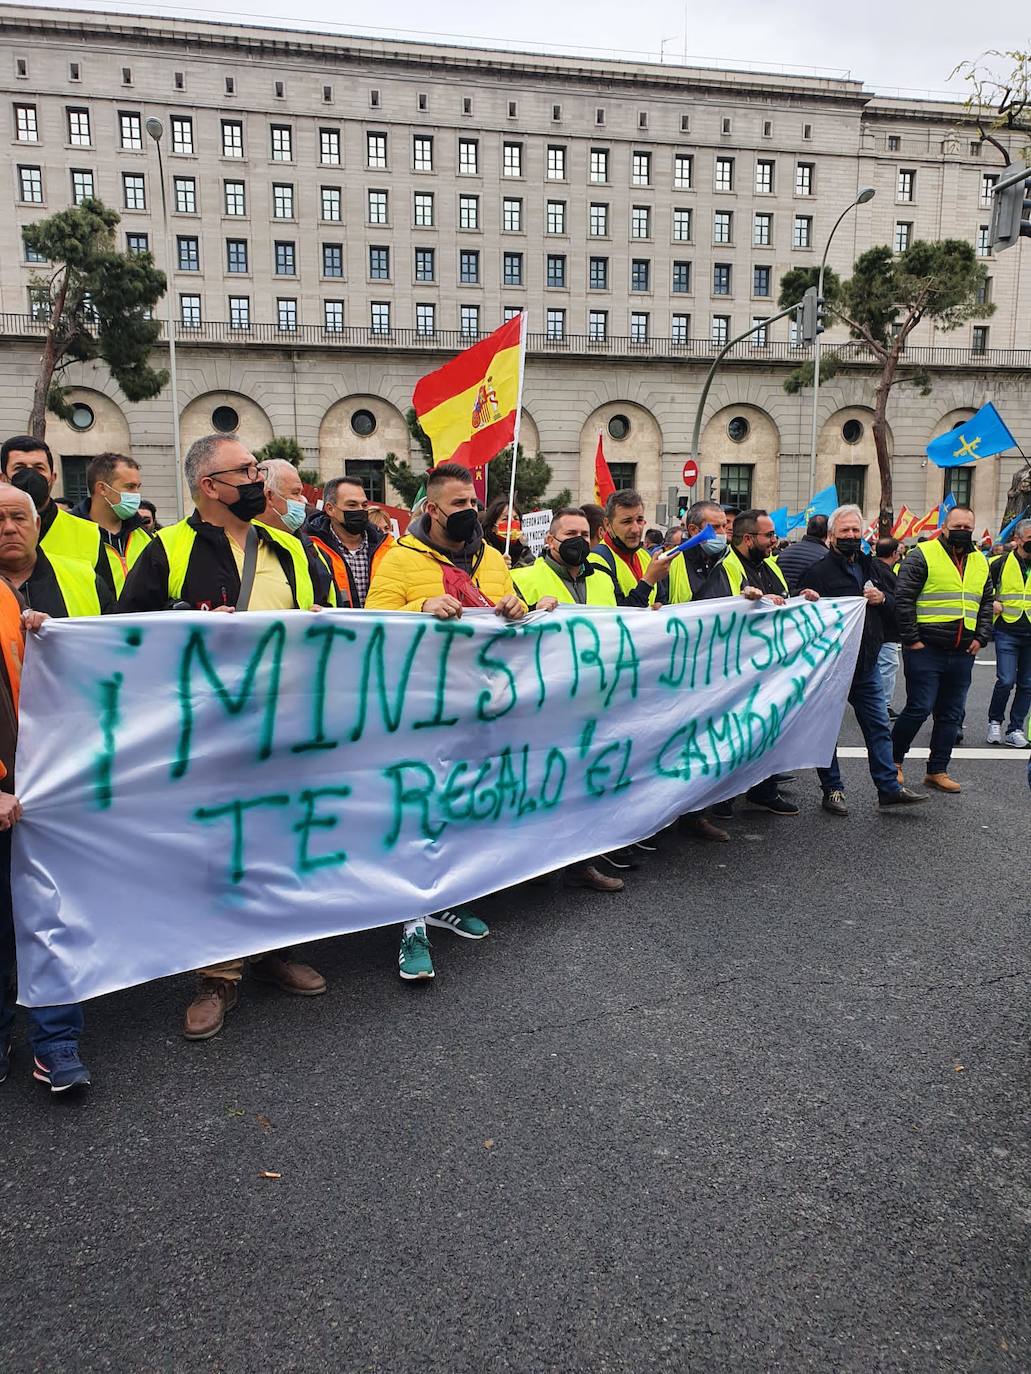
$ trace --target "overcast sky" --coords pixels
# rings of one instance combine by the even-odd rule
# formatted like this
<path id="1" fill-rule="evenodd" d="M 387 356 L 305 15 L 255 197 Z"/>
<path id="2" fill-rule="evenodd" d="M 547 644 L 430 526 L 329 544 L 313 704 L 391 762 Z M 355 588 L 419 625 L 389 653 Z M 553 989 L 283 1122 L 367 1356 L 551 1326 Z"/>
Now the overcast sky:
<path id="1" fill-rule="evenodd" d="M 983 9 L 964 0 L 751 0 L 689 0 L 686 11 L 689 57 L 800 71 L 822 68 L 837 76 L 847 73 L 880 91 L 947 92 L 949 73 L 958 62 L 992 48 L 1027 48 L 1031 21 L 1026 2 L 997 0 Z M 464 0 L 360 0 L 344 5 L 335 0 L 297 0 L 289 7 L 281 0 L 213 0 L 204 8 L 183 4 L 88 1 L 82 8 L 322 28 L 335 32 L 363 32 L 378 36 L 437 37 L 444 41 L 485 41 L 491 46 L 510 45 L 657 60 L 664 38 L 667 62 L 684 53 L 685 7 L 681 0 L 655 0 L 640 9 L 624 0 L 600 0 L 555 6 L 554 0 L 522 0 L 516 5 L 471 4 Z M 294 18 L 283 19 L 284 9 L 294 10 Z"/>

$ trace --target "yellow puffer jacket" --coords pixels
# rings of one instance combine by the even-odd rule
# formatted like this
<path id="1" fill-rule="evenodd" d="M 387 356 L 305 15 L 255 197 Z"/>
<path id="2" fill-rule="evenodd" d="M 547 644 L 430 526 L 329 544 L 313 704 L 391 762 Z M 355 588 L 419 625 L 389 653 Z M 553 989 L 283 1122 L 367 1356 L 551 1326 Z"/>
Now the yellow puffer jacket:
<path id="1" fill-rule="evenodd" d="M 399 610 L 420 612 L 426 600 L 444 595 L 443 567 L 451 561 L 410 534 L 405 534 L 384 555 L 375 569 L 365 603 L 366 610 Z M 495 604 L 515 590 L 510 572 L 499 552 L 485 543 L 481 547 L 471 578 L 490 601 Z"/>

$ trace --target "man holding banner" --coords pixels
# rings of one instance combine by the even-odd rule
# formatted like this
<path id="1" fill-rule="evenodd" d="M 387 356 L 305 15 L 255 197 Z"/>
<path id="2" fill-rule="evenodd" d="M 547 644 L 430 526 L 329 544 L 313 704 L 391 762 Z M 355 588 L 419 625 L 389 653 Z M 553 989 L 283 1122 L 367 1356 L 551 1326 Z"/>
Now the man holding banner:
<path id="1" fill-rule="evenodd" d="M 605 504 L 605 522 L 600 541 L 590 553 L 590 562 L 608 574 L 614 585 L 617 606 L 643 608 L 655 603 L 657 585 L 666 578 L 669 565 L 665 560 L 651 558 L 644 548 L 643 539 L 647 523 L 643 499 L 636 491 L 625 489 L 610 493 Z"/>

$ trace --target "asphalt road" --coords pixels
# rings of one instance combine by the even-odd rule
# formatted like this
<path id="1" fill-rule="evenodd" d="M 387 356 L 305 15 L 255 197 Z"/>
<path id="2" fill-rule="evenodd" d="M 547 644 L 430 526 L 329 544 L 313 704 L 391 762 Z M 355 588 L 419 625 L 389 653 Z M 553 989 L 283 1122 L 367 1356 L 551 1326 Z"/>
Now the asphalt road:
<path id="1" fill-rule="evenodd" d="M 648 1374 L 652 1371 L 1025 1371 L 1031 1368 L 1031 1163 L 1028 1098 L 1031 961 L 1028 950 L 1031 795 L 1020 761 L 1003 751 L 988 761 L 956 759 L 963 794 L 880 815 L 862 762 L 844 762 L 853 816 L 841 821 L 821 813 L 813 775 L 797 780 L 798 820 L 741 812 L 730 847 L 675 836 L 620 898 L 528 886 L 482 903 L 493 934 L 479 945 L 435 933 L 436 983 L 413 988 L 397 981 L 392 931 L 332 941 L 308 952 L 333 981 L 328 997 L 296 1001 L 251 984 L 220 1040 L 188 1045 L 177 1028 L 192 983 L 181 977 L 91 1004 L 85 1049 L 96 1083 L 85 1101 L 54 1100 L 30 1078 L 23 1050 L 0 1097 L 0 1369 L 15 1371 L 373 1371 L 377 1374 Z M 977 669 L 968 742 L 980 745 L 991 670 Z M 125 874 L 111 875 L 112 900 L 130 899 Z"/>

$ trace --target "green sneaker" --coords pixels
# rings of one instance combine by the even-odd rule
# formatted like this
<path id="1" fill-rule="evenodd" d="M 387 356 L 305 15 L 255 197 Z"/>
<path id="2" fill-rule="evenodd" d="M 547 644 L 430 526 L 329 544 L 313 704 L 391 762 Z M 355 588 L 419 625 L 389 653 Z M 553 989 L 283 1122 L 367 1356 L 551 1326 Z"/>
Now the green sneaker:
<path id="1" fill-rule="evenodd" d="M 430 953 L 429 940 L 424 926 L 419 925 L 410 934 L 405 932 L 402 936 L 399 955 L 399 975 L 404 980 L 433 979 L 434 973 Z"/>
<path id="2" fill-rule="evenodd" d="M 426 925 L 447 929 L 460 937 L 476 940 L 484 938 L 489 934 L 489 928 L 485 923 L 470 912 L 463 910 L 446 910 L 426 918 Z"/>

